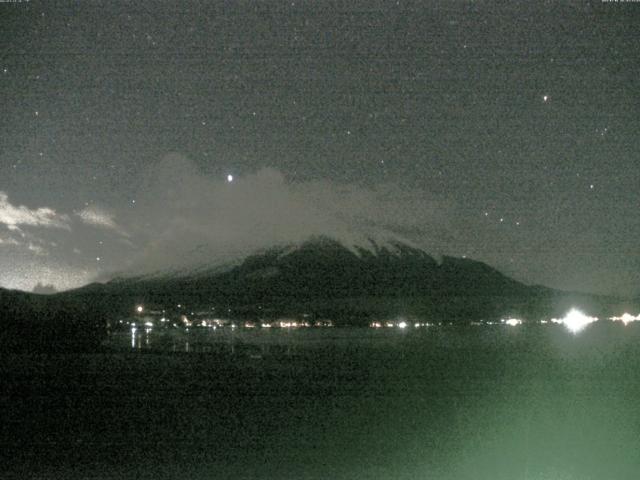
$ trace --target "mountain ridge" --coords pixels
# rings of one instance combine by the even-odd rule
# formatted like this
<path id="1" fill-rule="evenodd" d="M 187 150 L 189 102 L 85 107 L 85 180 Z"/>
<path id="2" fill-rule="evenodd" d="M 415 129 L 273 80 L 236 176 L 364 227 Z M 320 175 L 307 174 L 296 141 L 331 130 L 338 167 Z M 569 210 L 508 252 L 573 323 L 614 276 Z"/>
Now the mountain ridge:
<path id="1" fill-rule="evenodd" d="M 300 317 L 332 320 L 335 325 L 366 325 L 371 321 L 398 317 L 422 319 L 426 321 L 463 324 L 475 321 L 494 321 L 508 317 L 517 317 L 526 321 L 563 317 L 570 308 L 579 308 L 592 315 L 603 317 L 638 309 L 638 302 L 612 297 L 560 291 L 537 285 L 526 285 L 477 260 L 447 256 L 436 259 L 423 250 L 399 242 L 393 245 L 375 245 L 371 248 L 348 247 L 335 239 L 320 237 L 295 245 L 280 245 L 249 255 L 240 262 L 223 268 L 193 271 L 186 275 L 144 276 L 113 279 L 105 283 L 93 283 L 74 290 L 45 295 L 0 289 L 0 345 L 9 351 L 94 351 L 106 335 L 108 325 L 117 325 L 120 319 L 134 316 L 137 304 L 175 319 L 192 312 L 235 319 L 270 319 Z"/>
<path id="2" fill-rule="evenodd" d="M 212 308 L 250 317 L 265 315 L 295 314 L 305 312 L 325 316 L 364 317 L 405 313 L 440 319 L 473 320 L 517 315 L 530 318 L 559 314 L 559 309 L 579 302 L 601 312 L 606 297 L 561 291 L 539 286 L 531 286 L 513 279 L 481 261 L 447 256 L 437 259 L 421 249 L 398 241 L 389 242 L 381 245 L 372 240 L 365 248 L 358 245 L 347 246 L 332 237 L 317 236 L 298 244 L 279 245 L 259 251 L 224 269 L 200 270 L 174 275 L 118 279 L 67 293 L 74 296 L 92 290 L 93 294 L 118 299 L 130 309 L 136 303 L 153 304 L 170 310 L 176 305 L 188 305 L 194 310 Z"/>

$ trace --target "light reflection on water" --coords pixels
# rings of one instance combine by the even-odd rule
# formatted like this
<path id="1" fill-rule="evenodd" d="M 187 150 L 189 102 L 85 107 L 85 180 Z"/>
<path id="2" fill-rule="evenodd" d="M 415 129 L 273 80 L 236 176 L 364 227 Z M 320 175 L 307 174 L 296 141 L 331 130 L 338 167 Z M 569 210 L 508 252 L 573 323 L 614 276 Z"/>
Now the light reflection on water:
<path id="1" fill-rule="evenodd" d="M 53 432 L 71 432 L 59 444 L 74 442 L 80 433 L 93 443 L 84 460 L 100 456 L 116 478 L 191 478 L 338 479 L 369 478 L 375 480 L 430 478 L 446 480 L 577 479 L 635 479 L 640 465 L 640 324 L 609 323 L 591 324 L 575 334 L 562 325 L 410 328 L 254 329 L 138 329 L 112 335 L 111 343 L 126 352 L 159 352 L 151 355 L 101 355 L 46 360 L 72 363 L 74 369 L 55 366 L 52 372 L 79 372 L 76 398 L 94 394 L 78 412 L 87 415 L 76 431 L 57 425 Z M 208 352 L 247 353 L 247 357 L 290 352 L 300 356 L 235 362 L 239 356 L 194 355 Z M 96 378 L 112 389 L 109 397 L 90 387 Z M 44 408 L 29 413 L 54 419 L 67 422 L 67 415 L 52 415 Z M 58 478 L 88 478 L 71 472 Z M 69 471 L 77 462 L 73 455 L 66 464 Z M 94 405 L 103 403 L 101 420 Z M 41 444 L 31 458 L 41 458 Z M 164 355 L 173 351 L 191 355 Z M 177 452 L 174 461 L 167 452 Z"/>
<path id="2" fill-rule="evenodd" d="M 419 343 L 426 339 L 448 349 L 457 348 L 464 349 L 472 336 L 474 343 L 480 342 L 492 347 L 496 347 L 496 342 L 507 345 L 532 336 L 547 336 L 547 347 L 562 351 L 564 355 L 590 354 L 594 343 L 599 343 L 599 332 L 616 333 L 609 344 L 599 345 L 600 350 L 617 345 L 620 340 L 637 334 L 628 326 L 609 322 L 592 326 L 583 331 L 566 329 L 561 325 L 550 324 L 513 327 L 507 325 L 463 326 L 433 326 L 423 329 L 395 328 L 376 328 L 354 327 L 325 329 L 321 328 L 250 328 L 198 328 L 180 329 L 140 328 L 132 327 L 129 332 L 114 332 L 107 342 L 108 346 L 120 351 L 134 350 L 144 351 L 199 353 L 215 352 L 220 353 L 235 353 L 238 349 L 253 351 L 263 355 L 269 353 L 273 347 L 293 351 L 325 346 L 340 347 L 360 346 L 367 347 L 395 347 L 407 344 Z"/>
<path id="3" fill-rule="evenodd" d="M 269 463 L 271 471 L 260 478 L 292 478 L 292 470 L 305 479 L 306 468 L 331 471 L 326 478 L 393 478 L 490 479 L 627 479 L 640 467 L 640 440 L 636 433 L 640 411 L 636 400 L 640 386 L 638 375 L 640 328 L 611 323 L 592 324 L 575 333 L 562 325 L 510 326 L 436 327 L 422 330 L 369 328 L 301 329 L 243 329 L 137 330 L 121 336 L 123 348 L 196 353 L 216 352 L 236 353 L 248 348 L 251 355 L 268 355 L 271 351 L 301 353 L 325 345 L 352 348 L 353 356 L 346 355 L 342 375 L 354 375 L 334 384 L 335 374 L 317 377 L 327 383 L 332 396 L 317 401 L 312 394 L 297 397 L 289 404 L 268 396 L 278 407 L 263 407 L 260 418 L 279 417 L 281 408 L 292 413 L 286 430 L 278 430 L 273 451 L 268 441 L 262 448 L 279 458 L 278 464 L 287 465 L 286 472 Z M 244 463 L 227 465 L 232 472 L 263 461 L 260 452 L 249 452 Z M 301 439 L 315 447 L 308 451 L 296 449 Z M 272 387 L 279 391 L 292 377 L 283 377 Z M 277 373 L 277 362 L 261 363 Z M 313 451 L 322 453 L 322 468 L 318 462 Z M 342 464 L 350 465 L 344 472 L 337 467 Z M 253 403 L 243 415 L 257 407 Z M 193 357 L 180 357 L 186 362 Z"/>
<path id="4" fill-rule="evenodd" d="M 200 329 L 157 329 L 132 327 L 129 332 L 119 332 L 113 333 L 107 343 L 110 347 L 121 350 L 198 353 L 217 352 L 234 352 L 239 348 L 252 349 L 263 354 L 269 353 L 271 348 L 279 347 L 291 350 L 308 347 L 317 347 L 329 343 L 334 346 L 346 346 L 356 344 L 378 344 L 388 346 L 394 345 L 402 341 L 412 334 L 419 336 L 425 332 L 411 332 L 405 328 L 378 330 L 367 328 L 335 328 L 331 329 L 311 328 L 289 329 L 285 328 L 271 329 L 240 329 L 236 328 Z"/>

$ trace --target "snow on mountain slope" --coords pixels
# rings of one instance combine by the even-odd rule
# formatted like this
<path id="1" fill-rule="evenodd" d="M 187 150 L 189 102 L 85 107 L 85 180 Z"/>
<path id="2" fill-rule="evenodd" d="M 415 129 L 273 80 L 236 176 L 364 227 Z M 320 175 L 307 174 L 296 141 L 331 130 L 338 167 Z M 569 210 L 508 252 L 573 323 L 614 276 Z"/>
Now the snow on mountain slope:
<path id="1" fill-rule="evenodd" d="M 303 241 L 277 245 L 253 251 L 235 250 L 221 251 L 215 251 L 207 245 L 199 245 L 172 261 L 170 265 L 163 269 L 150 271 L 138 270 L 134 264 L 127 270 L 118 272 L 102 280 L 148 280 L 166 278 L 175 278 L 198 277 L 210 275 L 227 271 L 242 264 L 247 258 L 268 253 L 275 253 L 280 258 L 291 254 L 310 245 L 325 243 L 339 245 L 358 257 L 368 254 L 374 256 L 382 254 L 400 256 L 410 251 L 426 253 L 413 243 L 396 235 L 374 233 L 370 235 L 348 235 L 341 238 L 324 235 L 312 236 Z"/>

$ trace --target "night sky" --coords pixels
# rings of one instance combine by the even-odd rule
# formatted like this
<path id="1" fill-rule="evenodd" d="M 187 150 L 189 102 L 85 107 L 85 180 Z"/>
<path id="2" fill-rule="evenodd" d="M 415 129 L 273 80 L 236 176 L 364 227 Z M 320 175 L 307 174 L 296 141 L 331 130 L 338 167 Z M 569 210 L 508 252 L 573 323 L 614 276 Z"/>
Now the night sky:
<path id="1" fill-rule="evenodd" d="M 224 261 L 254 250 L 323 233 L 353 242 L 364 236 L 403 238 L 435 255 L 446 254 L 482 260 L 519 280 L 572 290 L 626 294 L 640 292 L 640 134 L 640 45 L 637 40 L 640 3 L 588 2 L 440 2 L 292 2 L 84 2 L 0 2 L 0 286 L 30 290 L 38 283 L 65 289 L 126 272 L 139 273 Z"/>

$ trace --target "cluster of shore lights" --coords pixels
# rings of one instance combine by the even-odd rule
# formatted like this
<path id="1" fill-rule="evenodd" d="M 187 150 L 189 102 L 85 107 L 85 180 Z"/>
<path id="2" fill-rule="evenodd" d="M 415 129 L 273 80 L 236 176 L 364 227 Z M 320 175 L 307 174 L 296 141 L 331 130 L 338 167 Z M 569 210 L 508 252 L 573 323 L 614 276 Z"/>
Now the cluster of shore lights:
<path id="1" fill-rule="evenodd" d="M 636 317 L 628 313 L 624 313 L 623 315 L 618 317 L 614 316 L 615 317 L 610 317 L 610 320 L 615 321 L 619 321 L 623 323 L 625 325 L 627 325 L 632 322 L 639 321 L 640 321 L 640 315 L 639 313 Z"/>
<path id="2" fill-rule="evenodd" d="M 405 329 L 411 326 L 415 328 L 427 327 L 432 325 L 430 323 L 420 322 L 416 322 L 412 324 L 403 320 L 398 321 L 385 321 L 387 322 L 376 321 L 370 322 L 369 327 L 372 328 L 394 328 Z"/>
<path id="3" fill-rule="evenodd" d="M 573 333 L 576 333 L 582 330 L 588 325 L 598 320 L 598 318 L 589 316 L 574 308 L 573 308 L 562 318 L 552 318 L 549 322 L 556 324 L 562 324 Z M 501 319 L 501 323 L 511 326 L 517 326 L 522 324 L 523 320 L 516 318 Z M 543 324 L 549 323 L 545 320 L 540 322 Z"/>
<path id="4" fill-rule="evenodd" d="M 560 319 L 551 319 L 551 322 L 565 325 L 572 333 L 576 333 L 582 330 L 587 326 L 593 322 L 598 321 L 598 317 L 593 317 L 586 315 L 578 310 L 574 308 L 567 313 L 564 318 Z"/>
<path id="5" fill-rule="evenodd" d="M 593 317 L 586 315 L 577 309 L 573 308 L 561 319 L 553 318 L 548 321 L 543 319 L 540 323 L 547 324 L 548 322 L 565 325 L 571 332 L 576 333 L 582 330 L 591 323 L 598 321 L 598 317 Z M 370 323 L 370 328 L 380 328 L 384 327 L 391 328 L 396 327 L 401 329 L 405 329 L 411 325 L 407 321 L 402 320 L 398 321 L 388 321 L 384 322 L 376 321 Z M 312 323 L 305 321 L 298 322 L 298 321 L 287 320 L 275 322 L 275 326 L 283 328 L 300 327 L 309 327 Z M 636 321 L 640 321 L 640 314 L 634 316 L 626 312 L 620 316 L 608 317 L 612 321 L 619 321 L 626 325 Z M 513 327 L 524 324 L 523 320 L 516 318 L 504 318 L 499 322 Z M 201 326 L 223 326 L 220 320 L 217 319 L 210 323 L 205 320 L 200 321 Z M 192 322 L 183 314 L 181 319 L 184 326 L 191 326 Z M 417 328 L 430 326 L 432 324 L 416 322 L 412 325 Z M 138 314 L 144 313 L 144 307 L 141 305 L 137 305 L 135 309 Z M 257 325 L 252 322 L 245 322 L 245 328 L 252 328 Z M 332 326 L 331 322 L 321 322 L 315 326 Z M 268 323 L 261 323 L 260 326 L 266 328 L 270 327 L 274 324 Z M 148 321 L 143 324 L 148 329 L 154 325 Z M 136 324 L 132 322 L 131 327 L 135 332 Z M 160 321 L 164 323 L 167 319 L 164 316 Z M 233 323 L 231 326 L 236 327 Z"/>
<path id="6" fill-rule="evenodd" d="M 509 318 L 507 319 L 502 319 L 501 322 L 509 326 L 515 326 L 520 325 L 524 322 L 520 319 L 514 318 Z"/>

